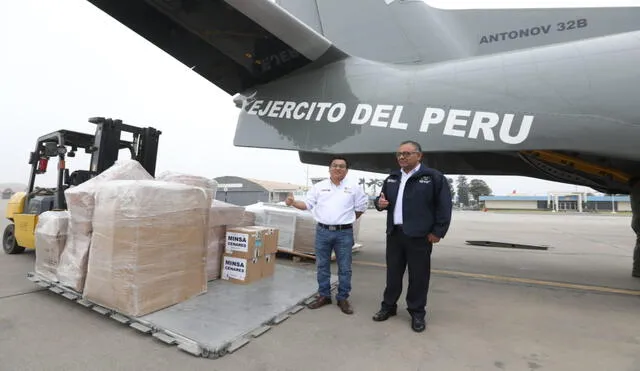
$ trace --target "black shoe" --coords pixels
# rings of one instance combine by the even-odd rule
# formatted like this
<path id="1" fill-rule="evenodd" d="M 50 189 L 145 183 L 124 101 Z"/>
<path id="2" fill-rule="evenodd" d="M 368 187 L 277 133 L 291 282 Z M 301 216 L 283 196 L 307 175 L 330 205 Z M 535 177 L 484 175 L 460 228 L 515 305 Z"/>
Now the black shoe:
<path id="1" fill-rule="evenodd" d="M 389 317 L 394 316 L 397 314 L 397 310 L 388 310 L 382 309 L 376 313 L 373 317 L 373 320 L 377 322 L 384 321 L 388 319 Z"/>
<path id="2" fill-rule="evenodd" d="M 413 316 L 412 315 L 411 324 L 411 328 L 416 332 L 420 332 L 424 331 L 426 326 L 424 318 Z"/>

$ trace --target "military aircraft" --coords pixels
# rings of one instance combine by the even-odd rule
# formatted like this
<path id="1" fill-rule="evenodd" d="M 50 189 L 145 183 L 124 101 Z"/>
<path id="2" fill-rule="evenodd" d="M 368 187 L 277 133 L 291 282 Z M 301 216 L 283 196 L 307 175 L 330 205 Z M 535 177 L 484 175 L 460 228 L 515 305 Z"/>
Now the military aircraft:
<path id="1" fill-rule="evenodd" d="M 348 154 L 353 168 L 373 172 L 388 172 L 397 166 L 393 154 L 401 140 L 412 139 L 422 144 L 427 164 L 446 173 L 482 175 L 517 175 L 586 186 L 605 193 L 631 193 L 629 180 L 640 175 L 640 67 L 640 7 L 591 8 L 446 10 L 434 8 L 419 0 L 87 0 L 232 96 L 240 111 L 233 145 L 298 151 L 302 163 L 325 165 L 332 154 Z"/>

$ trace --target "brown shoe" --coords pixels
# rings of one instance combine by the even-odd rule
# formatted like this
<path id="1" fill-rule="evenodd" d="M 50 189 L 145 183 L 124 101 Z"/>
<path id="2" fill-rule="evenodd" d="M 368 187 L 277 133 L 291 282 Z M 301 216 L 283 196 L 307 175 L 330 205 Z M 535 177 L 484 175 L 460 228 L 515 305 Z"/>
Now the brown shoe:
<path id="1" fill-rule="evenodd" d="M 308 305 L 306 306 L 310 309 L 316 309 L 328 304 L 331 304 L 332 302 L 331 298 L 319 296 L 312 302 Z"/>
<path id="2" fill-rule="evenodd" d="M 344 299 L 346 300 L 338 300 L 337 306 L 338 305 L 344 314 L 353 314 L 353 309 L 351 305 L 348 300 Z"/>

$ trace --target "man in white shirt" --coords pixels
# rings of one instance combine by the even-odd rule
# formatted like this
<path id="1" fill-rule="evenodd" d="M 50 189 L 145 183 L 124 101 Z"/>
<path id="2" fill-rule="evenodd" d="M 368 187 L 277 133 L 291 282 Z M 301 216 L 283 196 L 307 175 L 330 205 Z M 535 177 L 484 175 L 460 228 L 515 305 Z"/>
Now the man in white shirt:
<path id="1" fill-rule="evenodd" d="M 287 198 L 286 204 L 302 210 L 310 210 L 317 223 L 315 245 L 318 287 L 318 295 L 315 301 L 308 305 L 309 309 L 315 309 L 332 303 L 330 289 L 330 269 L 332 250 L 334 250 L 337 259 L 339 282 L 338 292 L 336 296 L 337 304 L 344 313 L 349 314 L 354 313 L 352 307 L 348 300 L 351 289 L 352 263 L 352 249 L 354 244 L 353 223 L 366 211 L 368 204 L 368 199 L 361 187 L 351 184 L 345 180 L 348 170 L 348 161 L 342 157 L 334 157 L 330 162 L 330 178 L 314 184 L 307 194 L 306 201 L 295 201 L 292 194 Z"/>

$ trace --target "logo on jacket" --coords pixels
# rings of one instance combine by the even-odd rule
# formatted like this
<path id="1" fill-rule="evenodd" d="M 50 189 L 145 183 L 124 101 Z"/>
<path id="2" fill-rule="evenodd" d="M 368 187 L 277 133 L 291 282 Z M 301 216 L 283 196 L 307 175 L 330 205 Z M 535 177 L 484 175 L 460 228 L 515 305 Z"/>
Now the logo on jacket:
<path id="1" fill-rule="evenodd" d="M 390 179 L 392 178 L 386 180 L 388 181 L 386 182 L 391 183 L 395 183 L 398 181 L 395 179 Z"/>
<path id="2" fill-rule="evenodd" d="M 431 177 L 429 176 L 423 176 L 419 179 L 419 183 L 422 183 L 427 184 L 431 183 Z"/>

